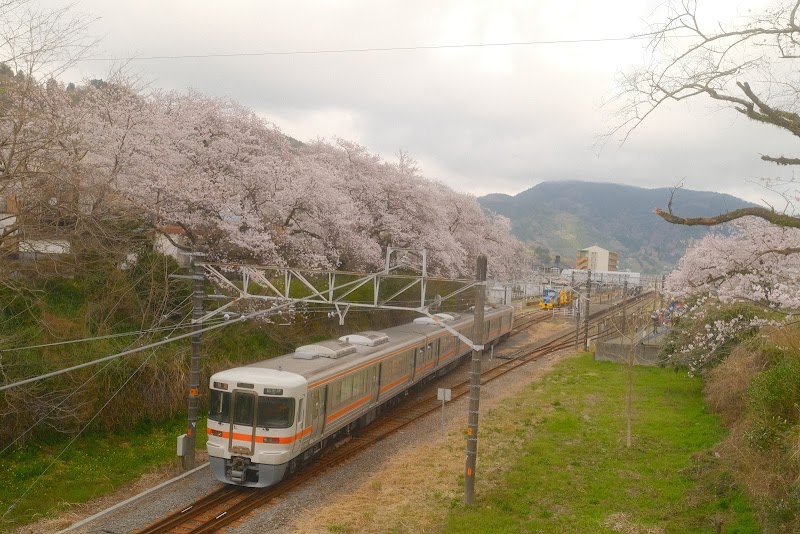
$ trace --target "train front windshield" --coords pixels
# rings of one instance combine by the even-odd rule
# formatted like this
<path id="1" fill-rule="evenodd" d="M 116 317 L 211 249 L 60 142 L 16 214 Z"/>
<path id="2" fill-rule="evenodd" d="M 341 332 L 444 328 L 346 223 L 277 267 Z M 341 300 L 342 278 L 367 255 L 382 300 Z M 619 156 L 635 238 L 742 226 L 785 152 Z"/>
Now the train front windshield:
<path id="1" fill-rule="evenodd" d="M 211 389 L 210 394 L 209 411 L 208 418 L 219 423 L 230 423 L 231 413 L 233 411 L 234 424 L 252 426 L 255 414 L 256 426 L 264 428 L 288 428 L 294 423 L 295 411 L 295 400 L 291 398 L 264 396 L 258 397 L 257 411 L 254 415 L 254 402 L 255 396 L 249 393 L 244 394 L 232 393 Z"/>

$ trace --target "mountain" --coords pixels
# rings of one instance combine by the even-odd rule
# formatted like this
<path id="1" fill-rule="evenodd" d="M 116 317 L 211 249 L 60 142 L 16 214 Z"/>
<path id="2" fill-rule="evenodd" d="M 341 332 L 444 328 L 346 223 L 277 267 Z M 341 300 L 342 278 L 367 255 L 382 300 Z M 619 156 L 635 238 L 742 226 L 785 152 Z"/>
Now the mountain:
<path id="1" fill-rule="evenodd" d="M 596 245 L 618 253 L 620 261 L 619 268 L 648 273 L 658 273 L 672 269 L 683 254 L 689 239 L 698 239 L 709 233 L 707 227 L 692 227 L 669 224 L 654 213 L 654 207 L 666 208 L 672 191 L 668 188 L 648 189 L 618 184 L 569 181 L 565 182 L 544 182 L 514 196 L 502 194 L 490 194 L 478 199 L 482 207 L 507 217 L 511 220 L 514 236 L 538 249 L 536 255 L 545 260 L 560 255 L 563 263 L 574 265 L 577 250 Z M 726 194 L 680 189 L 674 195 L 673 210 L 677 215 L 690 217 L 714 215 L 754 204 Z"/>

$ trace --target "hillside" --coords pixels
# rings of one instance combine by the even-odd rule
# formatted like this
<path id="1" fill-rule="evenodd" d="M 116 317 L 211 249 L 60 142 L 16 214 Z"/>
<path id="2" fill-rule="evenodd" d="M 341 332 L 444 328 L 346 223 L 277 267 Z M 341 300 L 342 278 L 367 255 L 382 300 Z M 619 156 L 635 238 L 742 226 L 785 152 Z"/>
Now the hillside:
<path id="1" fill-rule="evenodd" d="M 574 265 L 577 250 L 594 244 L 618 253 L 620 258 L 620 268 L 649 273 L 656 273 L 671 269 L 683 254 L 688 240 L 701 238 L 708 232 L 707 228 L 671 225 L 654 214 L 654 207 L 665 208 L 670 196 L 669 188 L 648 189 L 617 184 L 571 181 L 567 182 L 544 182 L 514 196 L 495 194 L 479 197 L 481 207 L 510 218 L 514 235 L 526 243 L 547 248 L 551 258 L 560 255 L 563 263 Z M 680 189 L 676 194 L 672 209 L 682 216 L 712 215 L 753 204 L 727 194 Z"/>

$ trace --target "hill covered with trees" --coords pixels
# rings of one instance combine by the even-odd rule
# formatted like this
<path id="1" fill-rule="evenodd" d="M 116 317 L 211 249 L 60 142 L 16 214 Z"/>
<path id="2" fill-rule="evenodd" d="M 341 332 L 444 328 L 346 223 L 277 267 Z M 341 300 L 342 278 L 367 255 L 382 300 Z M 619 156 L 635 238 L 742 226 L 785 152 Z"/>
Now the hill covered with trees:
<path id="1" fill-rule="evenodd" d="M 511 222 L 513 235 L 536 249 L 538 258 L 546 263 L 553 261 L 559 254 L 563 263 L 574 266 L 576 251 L 589 246 L 596 245 L 618 253 L 620 258 L 620 268 L 649 273 L 656 273 L 671 270 L 684 253 L 690 239 L 700 239 L 709 232 L 706 227 L 691 227 L 669 224 L 654 213 L 654 208 L 667 206 L 672 192 L 669 188 L 648 189 L 618 184 L 570 181 L 566 182 L 543 182 L 515 196 L 495 194 L 479 198 L 482 207 L 509 218 Z M 725 212 L 752 205 L 740 199 L 726 194 L 679 189 L 674 195 L 674 206 L 689 217 Z"/>

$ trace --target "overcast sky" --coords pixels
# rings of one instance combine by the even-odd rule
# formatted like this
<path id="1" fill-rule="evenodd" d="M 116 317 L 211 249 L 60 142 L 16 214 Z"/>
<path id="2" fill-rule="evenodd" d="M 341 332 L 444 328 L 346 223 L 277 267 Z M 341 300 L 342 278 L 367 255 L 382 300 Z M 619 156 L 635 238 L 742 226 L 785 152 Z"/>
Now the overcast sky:
<path id="1" fill-rule="evenodd" d="M 134 1 L 77 0 L 74 10 L 99 17 L 91 32 L 102 38 L 92 61 L 83 61 L 67 75 L 73 80 L 105 77 L 111 64 L 102 58 L 138 57 L 126 68 L 154 88 L 191 89 L 240 101 L 299 140 L 340 137 L 361 143 L 389 160 L 402 148 L 418 161 L 423 174 L 459 190 L 480 195 L 495 192 L 517 194 L 542 181 L 576 179 L 655 187 L 673 186 L 682 179 L 688 189 L 727 192 L 756 202 L 765 195 L 754 179 L 777 173 L 778 169 L 759 160 L 760 153 L 795 155 L 792 136 L 747 121 L 731 111 L 716 111 L 699 100 L 662 111 L 645 124 L 621 147 L 612 142 L 598 156 L 594 140 L 611 126 L 601 104 L 613 90 L 616 71 L 641 61 L 643 41 L 598 42 L 333 53 L 284 54 L 172 59 L 143 59 L 152 56 L 166 56 L 297 52 L 629 37 L 640 31 L 660 0 L 533 0 L 528 1 L 472 0 L 341 0 L 294 1 L 258 0 L 140 0 Z M 725 18 L 765 0 L 706 0 L 708 18 Z M 43 5 L 62 5 L 61 0 L 44 0 Z"/>

